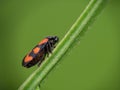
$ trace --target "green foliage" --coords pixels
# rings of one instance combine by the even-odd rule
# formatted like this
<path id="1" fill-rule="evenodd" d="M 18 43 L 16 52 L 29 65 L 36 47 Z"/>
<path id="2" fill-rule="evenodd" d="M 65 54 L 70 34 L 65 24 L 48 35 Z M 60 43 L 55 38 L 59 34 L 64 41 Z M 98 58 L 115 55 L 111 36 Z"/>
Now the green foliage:
<path id="1" fill-rule="evenodd" d="M 88 5 L 87 5 L 85 9 L 76 21 L 69 30 L 65 36 L 60 42 L 55 49 L 52 55 L 46 60 L 45 60 L 41 66 L 42 67 L 40 67 L 30 75 L 30 77 L 20 86 L 19 90 L 32 90 L 36 88 L 40 83 L 41 85 L 41 83 L 48 74 L 64 55 L 75 41 L 76 38 L 81 36 L 79 36 L 81 32 L 81 31 L 86 30 L 86 28 L 90 25 L 93 20 L 101 11 L 105 5 L 107 0 L 91 0 Z"/>

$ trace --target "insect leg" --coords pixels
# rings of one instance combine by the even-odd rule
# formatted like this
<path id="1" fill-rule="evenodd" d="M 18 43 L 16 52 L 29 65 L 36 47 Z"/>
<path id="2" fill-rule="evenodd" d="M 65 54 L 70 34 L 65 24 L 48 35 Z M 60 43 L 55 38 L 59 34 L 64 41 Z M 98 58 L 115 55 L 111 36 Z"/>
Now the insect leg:
<path id="1" fill-rule="evenodd" d="M 43 52 L 41 53 L 43 53 L 38 63 L 38 66 L 40 66 L 40 65 L 45 58 L 46 54 L 45 50 L 43 50 Z"/>
<path id="2" fill-rule="evenodd" d="M 54 49 L 56 47 L 52 42 L 51 44 L 53 48 L 51 49 Z"/>
<path id="3" fill-rule="evenodd" d="M 49 55 L 49 51 L 50 53 L 49 49 L 49 45 L 47 44 L 45 49 L 47 54 L 47 58 Z"/>
<path id="4" fill-rule="evenodd" d="M 38 62 L 38 66 L 40 66 L 42 62 L 45 58 L 46 54 L 45 53 L 42 57 L 42 59 Z"/>
<path id="5" fill-rule="evenodd" d="M 52 46 L 50 42 L 48 42 L 48 49 L 51 54 L 52 52 Z"/>

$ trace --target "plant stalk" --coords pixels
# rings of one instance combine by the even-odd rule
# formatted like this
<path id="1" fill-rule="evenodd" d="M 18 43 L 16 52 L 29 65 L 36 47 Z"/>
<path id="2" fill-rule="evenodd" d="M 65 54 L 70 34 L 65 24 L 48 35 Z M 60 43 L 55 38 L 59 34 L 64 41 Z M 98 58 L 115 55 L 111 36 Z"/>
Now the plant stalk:
<path id="1" fill-rule="evenodd" d="M 42 81 L 48 74 L 53 68 L 61 59 L 71 46 L 73 42 L 74 43 L 76 38 L 79 37 L 80 33 L 86 29 L 84 28 L 87 28 L 95 18 L 101 11 L 105 5 L 105 4 L 107 0 L 90 0 L 89 4 L 87 5 L 85 9 L 76 21 L 72 26 L 64 37 L 57 46 L 53 52 L 53 54 L 47 59 L 43 62 L 41 66 L 30 75 L 27 79 L 19 88 L 19 90 L 33 90 L 40 84 L 41 84 Z"/>

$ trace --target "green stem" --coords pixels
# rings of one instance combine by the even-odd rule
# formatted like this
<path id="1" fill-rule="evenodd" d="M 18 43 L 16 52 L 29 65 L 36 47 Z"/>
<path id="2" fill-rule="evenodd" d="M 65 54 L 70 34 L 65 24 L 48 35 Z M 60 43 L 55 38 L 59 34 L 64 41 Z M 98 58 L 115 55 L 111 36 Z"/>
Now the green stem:
<path id="1" fill-rule="evenodd" d="M 48 59 L 44 61 L 40 67 L 30 75 L 26 81 L 19 87 L 19 90 L 34 90 L 42 81 L 48 74 L 56 64 L 67 51 L 71 46 L 72 44 L 75 40 L 81 33 L 81 31 L 83 31 L 90 25 L 94 18 L 98 15 L 105 5 L 105 4 L 107 0 L 90 0 L 90 1 L 86 8 L 85 9 L 74 24 L 73 25 L 63 39 L 62 39 L 53 52 L 53 53 Z"/>

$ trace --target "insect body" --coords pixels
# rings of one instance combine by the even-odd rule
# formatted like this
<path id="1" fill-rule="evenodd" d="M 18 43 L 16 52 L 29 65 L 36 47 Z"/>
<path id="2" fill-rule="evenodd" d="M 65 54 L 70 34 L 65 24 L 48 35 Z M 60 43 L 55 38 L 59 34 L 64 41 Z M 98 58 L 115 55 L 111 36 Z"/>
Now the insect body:
<path id="1" fill-rule="evenodd" d="M 34 47 L 24 58 L 22 64 L 23 66 L 28 68 L 33 66 L 38 63 L 38 67 L 40 65 L 45 58 L 46 55 L 50 55 L 48 54 L 53 52 L 51 51 L 55 48 L 55 44 L 58 42 L 59 38 L 56 36 L 49 36 L 45 38 L 40 42 L 39 43 L 39 44 Z"/>

